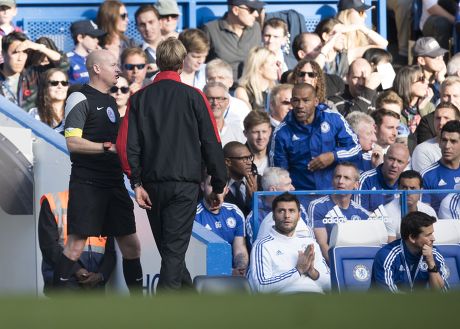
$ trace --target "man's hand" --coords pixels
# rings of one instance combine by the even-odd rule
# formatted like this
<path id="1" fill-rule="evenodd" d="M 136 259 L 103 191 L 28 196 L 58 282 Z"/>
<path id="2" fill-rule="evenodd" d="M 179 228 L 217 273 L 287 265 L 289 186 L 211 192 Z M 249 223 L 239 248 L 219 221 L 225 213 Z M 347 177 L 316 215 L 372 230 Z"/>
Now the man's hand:
<path id="1" fill-rule="evenodd" d="M 246 188 L 247 198 L 252 199 L 253 193 L 257 191 L 258 189 L 257 180 L 257 176 L 250 174 L 249 174 L 245 176 L 246 178 Z"/>
<path id="2" fill-rule="evenodd" d="M 84 268 L 80 268 L 75 274 L 76 277 L 79 282 L 80 282 L 84 280 L 88 277 L 89 272 Z"/>
<path id="3" fill-rule="evenodd" d="M 218 194 L 213 191 L 206 197 L 206 202 L 209 206 L 209 208 L 208 210 L 212 212 L 213 211 L 218 210 L 221 208 L 222 204 L 224 201 L 224 193 L 222 193 Z"/>
<path id="4" fill-rule="evenodd" d="M 422 109 L 430 102 L 434 94 L 434 93 L 431 87 L 428 87 L 427 89 L 427 93 L 425 97 L 423 98 L 419 104 L 419 108 Z"/>
<path id="5" fill-rule="evenodd" d="M 78 282 L 85 288 L 93 288 L 103 281 L 103 277 L 101 273 L 97 273 L 89 272 L 86 279 Z"/>
<path id="6" fill-rule="evenodd" d="M 334 161 L 334 154 L 331 152 L 327 152 L 321 154 L 310 161 L 307 166 L 308 169 L 313 172 L 313 171 L 320 170 L 326 168 L 331 165 Z"/>
<path id="7" fill-rule="evenodd" d="M 377 88 L 381 83 L 380 73 L 378 72 L 372 72 L 371 74 L 366 77 L 365 83 L 365 87 L 366 87 L 372 90 L 376 90 Z"/>
<path id="8" fill-rule="evenodd" d="M 383 163 L 383 157 L 384 159 L 383 151 L 382 147 L 376 144 L 374 144 L 371 155 L 371 162 L 373 169 L 382 163 Z"/>
<path id="9" fill-rule="evenodd" d="M 243 278 L 246 274 L 246 269 L 245 267 L 241 267 L 239 268 L 233 268 L 232 271 L 232 276 L 243 276 Z"/>
<path id="10" fill-rule="evenodd" d="M 131 82 L 129 86 L 129 90 L 131 95 L 135 93 L 136 92 L 141 89 L 142 85 L 136 82 Z"/>
<path id="11" fill-rule="evenodd" d="M 141 186 L 134 188 L 135 195 L 135 199 L 138 205 L 143 209 L 151 210 L 152 203 L 146 190 Z"/>
<path id="12" fill-rule="evenodd" d="M 422 255 L 423 255 L 428 266 L 428 268 L 433 268 L 436 264 L 434 260 L 433 251 L 431 246 L 425 244 L 422 249 Z"/>

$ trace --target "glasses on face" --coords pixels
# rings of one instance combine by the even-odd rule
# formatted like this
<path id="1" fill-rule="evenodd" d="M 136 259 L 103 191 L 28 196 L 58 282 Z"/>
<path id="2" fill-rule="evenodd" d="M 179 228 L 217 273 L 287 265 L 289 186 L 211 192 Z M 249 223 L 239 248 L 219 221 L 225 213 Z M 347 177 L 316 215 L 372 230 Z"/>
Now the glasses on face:
<path id="1" fill-rule="evenodd" d="M 250 154 L 252 155 L 245 156 L 235 157 L 229 157 L 227 158 L 235 160 L 239 161 L 242 161 L 246 163 L 252 162 L 254 159 L 254 155 Z"/>
<path id="2" fill-rule="evenodd" d="M 124 64 L 124 68 L 127 70 L 134 70 L 134 68 L 138 68 L 136 69 L 141 70 L 145 68 L 146 64 Z"/>
<path id="3" fill-rule="evenodd" d="M 303 78 L 307 75 L 310 78 L 316 78 L 318 77 L 318 73 L 314 72 L 301 71 L 300 70 L 297 74 L 298 77 Z"/>
<path id="4" fill-rule="evenodd" d="M 123 20 L 126 20 L 128 17 L 128 13 L 122 13 L 124 14 L 120 14 L 120 18 Z"/>
<path id="5" fill-rule="evenodd" d="M 161 15 L 159 16 L 161 20 L 162 19 L 178 19 L 178 16 L 180 15 L 174 14 L 170 14 L 168 15 Z"/>
<path id="6" fill-rule="evenodd" d="M 67 87 L 69 84 L 69 82 L 65 80 L 49 80 L 48 82 L 51 86 L 55 87 L 59 85 L 60 83 L 63 87 Z"/>
<path id="7" fill-rule="evenodd" d="M 422 83 L 425 82 L 426 79 L 424 75 L 422 75 L 418 77 L 417 78 L 413 83 L 422 82 Z"/>
<path id="8" fill-rule="evenodd" d="M 126 94 L 129 92 L 129 87 L 125 86 L 120 87 L 114 86 L 113 85 L 110 89 L 110 93 L 117 93 L 120 89 L 121 93 Z"/>
<path id="9" fill-rule="evenodd" d="M 207 98 L 210 103 L 212 102 L 221 103 L 225 102 L 228 98 L 224 97 L 207 97 Z"/>
<path id="10" fill-rule="evenodd" d="M 249 14 L 253 14 L 256 10 L 257 9 L 243 6 L 239 6 L 237 7 L 245 10 L 248 11 Z"/>

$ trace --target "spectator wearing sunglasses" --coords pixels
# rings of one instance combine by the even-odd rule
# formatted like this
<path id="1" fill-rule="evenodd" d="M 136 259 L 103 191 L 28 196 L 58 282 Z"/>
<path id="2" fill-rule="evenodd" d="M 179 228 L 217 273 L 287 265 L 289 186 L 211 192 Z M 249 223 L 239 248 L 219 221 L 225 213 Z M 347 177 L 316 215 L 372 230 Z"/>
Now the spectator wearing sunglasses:
<path id="1" fill-rule="evenodd" d="M 233 70 L 233 78 L 235 82 L 242 74 L 245 60 L 251 48 L 255 47 L 261 44 L 261 29 L 257 20 L 259 13 L 264 7 L 264 3 L 260 1 L 238 0 L 227 0 L 228 10 L 223 17 L 205 24 L 203 28 L 211 43 L 210 52 L 207 59 L 208 61 L 216 58 L 220 58 L 230 64 Z"/>
<path id="2" fill-rule="evenodd" d="M 158 12 L 160 16 L 159 20 L 160 22 L 160 27 L 161 35 L 164 40 L 170 37 L 178 38 L 177 26 L 178 20 L 180 13 L 179 8 L 175 0 L 158 0 L 154 5 Z"/>
<path id="3" fill-rule="evenodd" d="M 130 92 L 132 94 L 136 92 L 143 87 L 151 83 L 151 80 L 146 78 L 147 70 L 147 57 L 144 51 L 141 48 L 135 47 L 133 48 L 128 48 L 124 50 L 121 56 L 121 62 L 122 74 L 127 80 L 129 84 Z"/>
<path id="4" fill-rule="evenodd" d="M 65 102 L 69 84 L 68 77 L 65 71 L 55 68 L 51 68 L 43 74 L 39 82 L 36 103 L 36 107 L 32 108 L 28 113 L 36 119 L 44 123 L 59 133 L 63 133 L 63 123 Z"/>
<path id="5" fill-rule="evenodd" d="M 198 29 L 187 29 L 179 34 L 178 38 L 184 45 L 187 51 L 187 55 L 184 61 L 184 65 L 181 75 L 181 81 L 189 85 L 202 90 L 206 82 L 206 77 L 205 70 L 206 66 L 204 63 L 209 51 L 209 41 L 205 33 Z"/>
<path id="6" fill-rule="evenodd" d="M 127 107 L 127 103 L 130 95 L 129 90 L 129 85 L 127 79 L 122 76 L 119 76 L 118 80 L 116 85 L 111 87 L 110 90 L 110 95 L 115 98 L 118 107 L 118 111 L 120 115 L 120 117 L 124 117 Z"/>
<path id="7" fill-rule="evenodd" d="M 99 38 L 105 35 L 106 33 L 98 28 L 98 27 L 92 20 L 80 20 L 82 21 L 77 21 L 71 24 L 70 29 L 75 46 L 74 50 L 68 53 L 67 54 L 70 66 L 69 71 L 68 70 L 70 84 L 84 84 L 89 82 L 89 76 L 86 67 L 86 57 L 93 51 L 99 49 Z"/>
<path id="8" fill-rule="evenodd" d="M 136 42 L 133 38 L 129 38 L 124 34 L 127 30 L 129 21 L 127 9 L 124 4 L 117 0 L 105 0 L 100 6 L 97 14 L 96 23 L 106 34 L 102 39 L 102 47 L 108 50 L 118 59 L 123 51 L 124 49 L 138 46 Z"/>

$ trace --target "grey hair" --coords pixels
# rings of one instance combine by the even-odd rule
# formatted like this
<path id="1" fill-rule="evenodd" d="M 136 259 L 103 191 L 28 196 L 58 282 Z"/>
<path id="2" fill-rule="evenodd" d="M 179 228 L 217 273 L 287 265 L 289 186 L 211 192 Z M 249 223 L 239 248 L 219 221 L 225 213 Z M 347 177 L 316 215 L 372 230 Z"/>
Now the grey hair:
<path id="1" fill-rule="evenodd" d="M 262 183 L 262 187 L 264 191 L 268 191 L 271 186 L 275 186 L 279 185 L 280 181 L 280 177 L 289 177 L 289 173 L 286 169 L 278 167 L 269 167 L 264 170 L 264 171 L 261 182 Z"/>
<path id="2" fill-rule="evenodd" d="M 458 53 L 455 55 L 448 61 L 447 66 L 447 75 L 450 76 L 457 76 L 457 75 L 460 70 L 460 53 Z"/>
<path id="3" fill-rule="evenodd" d="M 371 125 L 375 124 L 375 122 L 373 118 L 369 115 L 362 112 L 356 111 L 354 111 L 347 115 L 346 119 L 348 123 L 354 132 L 357 134 L 358 130 L 359 127 L 361 123 L 366 123 Z"/>

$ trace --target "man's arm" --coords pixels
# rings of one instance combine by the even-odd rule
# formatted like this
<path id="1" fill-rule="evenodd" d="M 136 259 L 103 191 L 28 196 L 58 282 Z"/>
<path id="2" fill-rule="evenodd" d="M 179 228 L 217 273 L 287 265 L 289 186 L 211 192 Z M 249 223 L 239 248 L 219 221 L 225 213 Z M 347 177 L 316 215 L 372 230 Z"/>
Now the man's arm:
<path id="1" fill-rule="evenodd" d="M 336 147 L 334 151 L 333 151 L 336 161 L 350 161 L 354 158 L 360 155 L 361 147 L 359 143 L 358 138 L 349 125 L 343 116 L 337 113 L 332 113 L 334 116 L 336 126 L 337 124 L 336 141 Z"/>
<path id="2" fill-rule="evenodd" d="M 287 148 L 285 144 L 284 131 L 276 129 L 273 136 L 272 141 L 271 148 L 269 154 L 269 158 L 270 166 L 274 166 L 283 168 L 288 170 L 289 166 Z"/>
<path id="3" fill-rule="evenodd" d="M 436 290 L 446 290 L 447 288 L 445 280 L 445 273 L 443 272 L 441 277 L 441 270 L 444 271 L 445 265 L 443 256 L 436 251 L 430 246 L 424 244 L 422 251 L 425 260 L 428 266 L 428 270 L 432 269 L 436 267 L 438 268 L 438 272 L 432 272 L 428 271 L 429 277 L 429 284 L 431 289 Z M 434 260 L 436 255 L 436 261 Z"/>
<path id="4" fill-rule="evenodd" d="M 316 228 L 315 226 L 314 231 L 315 237 L 318 244 L 319 245 L 322 256 L 329 265 L 329 257 L 328 253 L 329 247 L 327 240 L 327 232 L 325 227 Z"/>
<path id="5" fill-rule="evenodd" d="M 63 251 L 63 247 L 59 243 L 59 236 L 58 227 L 54 215 L 51 211 L 50 206 L 48 201 L 45 197 L 41 204 L 38 223 L 38 234 L 39 244 L 43 259 L 52 266 L 53 268 L 58 261 Z"/>
<path id="6" fill-rule="evenodd" d="M 246 272 L 248 265 L 248 257 L 249 259 L 248 252 L 246 247 L 245 238 L 242 236 L 235 237 L 232 245 L 233 259 L 233 275 L 244 276 Z"/>
<path id="7" fill-rule="evenodd" d="M 102 143 L 93 142 L 81 137 L 76 136 L 66 137 L 66 142 L 68 150 L 72 153 L 89 154 L 100 154 L 105 152 L 104 148 Z M 108 152 L 117 153 L 115 144 L 112 144 L 108 150 Z"/>
<path id="8" fill-rule="evenodd" d="M 397 257 L 391 257 L 392 253 L 390 252 L 389 254 L 382 249 L 375 256 L 373 265 L 372 270 L 372 277 L 371 279 L 373 288 L 378 288 L 389 291 L 395 293 L 400 292 L 394 280 L 394 275 L 398 273 L 398 269 L 394 268 L 394 262 Z"/>

